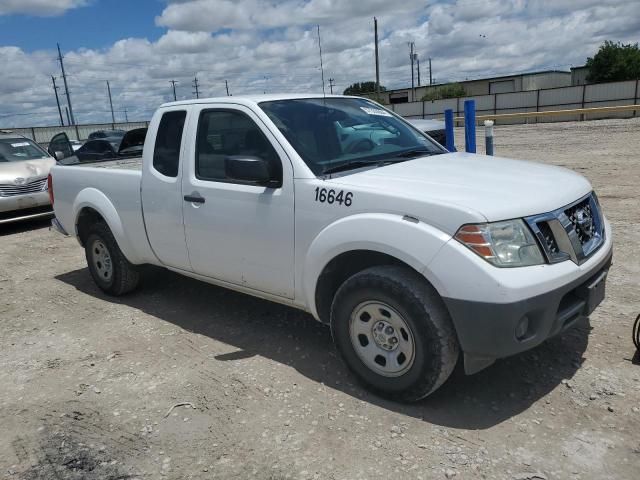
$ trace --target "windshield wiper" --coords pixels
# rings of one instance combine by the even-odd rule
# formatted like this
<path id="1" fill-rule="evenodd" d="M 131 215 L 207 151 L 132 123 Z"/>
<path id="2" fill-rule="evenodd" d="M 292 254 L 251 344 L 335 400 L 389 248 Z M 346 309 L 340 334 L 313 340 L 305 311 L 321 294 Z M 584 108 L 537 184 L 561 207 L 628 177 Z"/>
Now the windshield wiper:
<path id="1" fill-rule="evenodd" d="M 406 158 L 388 158 L 382 160 L 356 161 L 348 162 L 328 168 L 322 172 L 322 175 L 340 172 L 353 169 L 360 168 L 367 166 L 372 166 L 379 167 L 395 163 L 406 161 Z"/>
<path id="2" fill-rule="evenodd" d="M 340 172 L 363 167 L 368 166 L 375 165 L 380 166 L 386 163 L 385 161 L 353 161 L 349 162 L 346 162 L 335 166 L 329 167 L 322 171 L 322 175 Z"/>
<path id="3" fill-rule="evenodd" d="M 416 148 L 403 151 L 381 160 L 368 160 L 370 161 L 358 160 L 344 163 L 330 167 L 322 171 L 322 175 L 340 172 L 368 166 L 374 166 L 379 167 L 394 163 L 402 162 L 412 158 L 428 155 L 432 155 L 438 153 L 424 148 Z"/>
<path id="4" fill-rule="evenodd" d="M 415 149 L 411 149 L 400 152 L 392 156 L 392 158 L 413 158 L 421 156 L 432 155 L 436 153 L 428 149 L 422 148 L 417 148 Z"/>

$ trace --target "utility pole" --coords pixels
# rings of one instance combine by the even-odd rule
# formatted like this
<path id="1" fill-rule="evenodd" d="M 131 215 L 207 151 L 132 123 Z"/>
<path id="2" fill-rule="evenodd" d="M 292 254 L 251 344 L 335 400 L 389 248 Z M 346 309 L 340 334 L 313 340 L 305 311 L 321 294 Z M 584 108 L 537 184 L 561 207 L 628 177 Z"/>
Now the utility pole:
<path id="1" fill-rule="evenodd" d="M 380 86 L 379 63 L 378 39 L 378 26 L 377 19 L 378 18 L 374 17 L 374 22 L 375 44 L 375 61 L 376 83 L 376 92 L 377 100 L 380 101 Z"/>
<path id="2" fill-rule="evenodd" d="M 334 80 L 335 79 L 331 78 L 329 79 L 329 83 L 331 95 L 333 95 L 333 88 L 335 84 Z"/>
<path id="3" fill-rule="evenodd" d="M 65 106 L 66 115 L 67 119 L 67 123 L 68 125 L 72 125 L 71 121 L 68 107 Z"/>
<path id="4" fill-rule="evenodd" d="M 126 123 L 130 122 L 128 120 L 128 111 L 126 105 L 124 108 L 125 121 Z"/>
<path id="5" fill-rule="evenodd" d="M 415 101 L 415 93 L 414 88 L 415 90 L 414 73 L 414 42 L 409 42 L 410 51 L 411 71 L 411 81 L 412 97 L 412 101 Z"/>
<path id="6" fill-rule="evenodd" d="M 107 80 L 106 82 L 107 86 L 109 99 L 111 112 L 112 118 L 112 123 L 116 124 L 115 123 L 115 118 L 113 106 L 111 93 L 109 81 Z"/>
<path id="7" fill-rule="evenodd" d="M 178 83 L 178 82 L 174 80 L 172 80 L 168 81 L 172 84 L 173 90 L 174 101 L 177 101 L 176 90 L 176 83 Z"/>
<path id="8" fill-rule="evenodd" d="M 431 85 L 433 84 L 432 71 L 431 61 L 431 57 L 429 57 L 429 84 Z"/>
<path id="9" fill-rule="evenodd" d="M 317 28 L 318 39 L 319 51 L 320 61 L 321 75 L 322 85 L 323 95 L 325 95 L 325 87 L 324 76 L 323 67 L 322 52 L 321 43 L 320 30 L 320 26 L 318 23 Z"/>
<path id="10" fill-rule="evenodd" d="M 58 86 L 57 88 L 55 78 L 52 74 L 51 78 L 53 83 L 53 87 L 55 95 L 58 111 L 59 111 L 60 123 L 61 126 L 64 126 L 64 124 L 58 93 Z"/>
<path id="11" fill-rule="evenodd" d="M 420 68 L 420 64 L 418 55 L 416 53 L 417 71 L 417 82 L 419 88 L 421 85 Z"/>
<path id="12" fill-rule="evenodd" d="M 58 54 L 58 58 L 61 68 L 66 97 L 67 97 L 68 108 L 71 122 L 70 125 L 75 125 L 75 119 L 73 114 L 72 103 L 69 90 L 65 71 L 63 61 L 63 57 L 61 53 L 60 46 L 61 45 L 57 44 Z"/>
<path id="13" fill-rule="evenodd" d="M 227 96 L 230 96 L 228 84 L 228 82 L 229 81 L 225 80 L 225 84 Z"/>
<path id="14" fill-rule="evenodd" d="M 197 99 L 199 99 L 199 85 L 197 77 L 197 75 L 194 79 L 193 86 L 195 90 L 193 93 L 194 93 Z"/>

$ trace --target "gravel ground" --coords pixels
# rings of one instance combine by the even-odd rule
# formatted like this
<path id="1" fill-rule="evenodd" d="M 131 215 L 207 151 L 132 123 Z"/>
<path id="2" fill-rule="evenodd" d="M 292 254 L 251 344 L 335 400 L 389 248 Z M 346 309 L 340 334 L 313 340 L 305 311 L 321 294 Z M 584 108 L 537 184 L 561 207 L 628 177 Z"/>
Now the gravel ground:
<path id="1" fill-rule="evenodd" d="M 640 172 L 640 119 L 496 127 L 496 150 L 500 155 L 541 160 L 575 169 L 591 179 L 615 231 L 616 253 L 605 302 L 585 323 L 527 353 L 501 361 L 475 376 L 465 377 L 459 370 L 433 397 L 412 406 L 383 401 L 356 385 L 336 356 L 328 330 L 297 311 L 155 269 L 146 272 L 142 289 L 118 300 L 104 296 L 91 281 L 81 248 L 75 242 L 48 231 L 46 221 L 0 228 L 0 478 L 41 479 L 209 478 L 306 479 L 439 479 L 637 479 L 640 474 L 640 367 L 632 363 L 631 324 L 640 309 L 638 286 L 640 279 L 640 193 L 636 190 Z"/>

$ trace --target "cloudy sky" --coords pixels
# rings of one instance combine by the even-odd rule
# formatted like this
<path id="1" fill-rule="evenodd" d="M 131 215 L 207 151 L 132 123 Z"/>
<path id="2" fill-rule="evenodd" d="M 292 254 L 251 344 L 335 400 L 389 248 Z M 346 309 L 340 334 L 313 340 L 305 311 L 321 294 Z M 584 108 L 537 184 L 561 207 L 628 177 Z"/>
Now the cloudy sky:
<path id="1" fill-rule="evenodd" d="M 438 82 L 547 69 L 564 69 L 583 64 L 605 39 L 637 43 L 640 36 L 640 0 L 129 0 L 0 0 L 0 127 L 50 125 L 59 123 L 50 75 L 62 86 L 55 42 L 61 43 L 77 123 L 111 121 L 105 81 L 110 80 L 117 120 L 123 120 L 125 106 L 130 120 L 147 120 L 157 105 L 173 98 L 169 80 L 177 80 L 177 98 L 193 98 L 192 80 L 197 76 L 202 97 L 225 95 L 225 79 L 233 95 L 260 92 L 322 92 L 316 25 L 320 24 L 326 86 L 333 77 L 337 93 L 355 81 L 374 80 L 373 16 L 379 18 L 381 83 L 389 88 L 401 88 L 411 83 L 408 42 L 413 41 L 421 61 L 422 79 L 428 78 L 427 59 L 432 57 L 434 79 Z"/>

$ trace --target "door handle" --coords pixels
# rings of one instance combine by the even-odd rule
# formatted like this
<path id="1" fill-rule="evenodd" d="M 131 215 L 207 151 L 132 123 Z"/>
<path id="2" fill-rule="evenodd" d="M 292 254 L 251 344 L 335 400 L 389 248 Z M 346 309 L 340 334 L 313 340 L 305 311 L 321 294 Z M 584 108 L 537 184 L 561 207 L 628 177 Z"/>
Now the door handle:
<path id="1" fill-rule="evenodd" d="M 201 204 L 205 203 L 205 198 L 200 196 L 190 195 L 185 195 L 184 198 L 185 201 L 193 203 L 197 203 Z"/>

